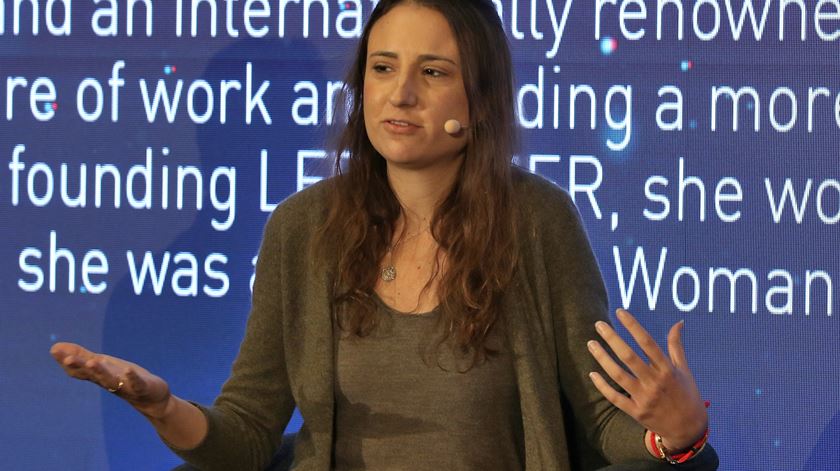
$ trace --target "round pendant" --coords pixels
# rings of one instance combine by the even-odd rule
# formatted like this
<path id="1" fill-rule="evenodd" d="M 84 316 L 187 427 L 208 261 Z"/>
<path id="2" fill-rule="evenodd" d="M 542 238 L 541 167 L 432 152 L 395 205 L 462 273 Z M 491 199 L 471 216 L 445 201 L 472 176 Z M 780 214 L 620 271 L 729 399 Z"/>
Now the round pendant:
<path id="1" fill-rule="evenodd" d="M 391 265 L 384 268 L 381 272 L 381 276 L 382 280 L 386 282 L 390 282 L 395 279 L 397 274 L 396 269 L 393 265 Z"/>

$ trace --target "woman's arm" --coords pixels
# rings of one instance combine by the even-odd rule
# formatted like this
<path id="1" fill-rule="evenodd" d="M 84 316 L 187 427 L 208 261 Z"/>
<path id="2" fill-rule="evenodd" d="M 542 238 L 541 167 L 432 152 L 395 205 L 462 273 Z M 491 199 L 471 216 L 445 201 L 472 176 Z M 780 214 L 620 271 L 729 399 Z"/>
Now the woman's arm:
<path id="1" fill-rule="evenodd" d="M 65 343 L 53 345 L 51 354 L 71 377 L 91 381 L 123 398 L 150 421 L 164 442 L 177 454 L 190 463 L 203 470 L 262 469 L 270 460 L 278 448 L 284 429 L 290 418 L 295 406 L 287 373 L 282 324 L 281 262 L 282 241 L 282 205 L 275 210 L 266 226 L 256 269 L 252 306 L 244 338 L 230 376 L 212 407 L 199 406 L 172 395 L 166 382 L 138 365 L 115 357 L 91 352 L 77 345 Z"/>
<path id="2" fill-rule="evenodd" d="M 641 415 L 629 413 L 608 399 L 619 396 L 628 398 L 618 390 L 626 389 L 625 385 L 612 383 L 596 372 L 595 378 L 599 385 L 609 387 L 614 394 L 605 397 L 602 391 L 594 386 L 590 373 L 602 370 L 588 346 L 600 349 L 598 355 L 602 361 L 611 357 L 599 344 L 589 342 L 599 337 L 595 324 L 614 334 L 609 338 L 621 340 L 609 325 L 607 295 L 601 274 L 576 208 L 568 195 L 557 188 L 544 188 L 545 192 L 537 198 L 541 202 L 536 223 L 540 228 L 552 309 L 554 313 L 555 339 L 559 366 L 558 371 L 562 392 L 569 401 L 577 421 L 585 431 L 589 440 L 610 462 L 617 463 L 645 459 L 653 460 L 656 454 L 651 448 L 647 428 L 661 433 L 668 446 L 692 445 L 696 436 L 702 434 L 707 424 L 705 408 L 687 366 L 679 368 L 679 376 L 672 370 L 664 375 L 670 382 L 653 386 L 653 395 L 642 395 L 642 390 L 636 390 L 635 398 L 647 401 Z M 678 340 L 678 330 L 672 330 L 671 342 Z M 613 350 L 628 358 L 627 350 Z M 648 334 L 645 344 L 655 344 Z M 709 463 L 716 463 L 716 457 L 710 456 Z M 653 422 L 648 415 L 653 413 L 657 414 Z M 643 329 L 636 323 L 633 330 Z M 677 408 L 673 408 L 675 403 L 683 403 Z M 676 355 L 677 349 L 668 349 Z M 708 455 L 715 455 L 710 448 Z M 669 421 L 663 428 L 663 420 Z M 684 415 L 683 407 L 689 409 Z"/>
<path id="3" fill-rule="evenodd" d="M 166 382 L 139 365 L 111 356 L 92 352 L 77 344 L 61 342 L 53 345 L 49 352 L 70 377 L 93 382 L 123 399 L 147 418 L 164 440 L 177 448 L 188 449 L 197 446 L 207 435 L 207 422 L 201 411 L 196 407 L 172 394 Z"/>

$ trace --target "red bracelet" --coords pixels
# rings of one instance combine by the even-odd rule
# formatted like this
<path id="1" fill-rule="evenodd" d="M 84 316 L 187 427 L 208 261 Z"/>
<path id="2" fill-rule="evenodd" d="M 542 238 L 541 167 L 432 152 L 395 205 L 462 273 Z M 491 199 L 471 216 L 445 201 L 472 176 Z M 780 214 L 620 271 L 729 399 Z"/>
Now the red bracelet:
<path id="1" fill-rule="evenodd" d="M 654 432 L 651 433 L 651 442 L 652 448 L 658 453 L 657 457 L 673 465 L 683 463 L 694 457 L 701 452 L 707 443 L 709 430 L 707 428 L 702 437 L 696 442 L 692 444 L 690 448 L 683 452 L 675 454 L 669 454 L 665 449 L 660 436 Z"/>
<path id="2" fill-rule="evenodd" d="M 657 454 L 657 458 L 667 462 L 672 465 L 684 463 L 694 457 L 702 451 L 708 440 L 709 428 L 707 427 L 702 437 L 693 444 L 685 451 L 675 454 L 669 454 L 663 445 L 661 436 L 651 430 L 650 441 L 651 448 Z M 705 401 L 704 404 L 707 409 L 710 405 L 710 401 Z"/>

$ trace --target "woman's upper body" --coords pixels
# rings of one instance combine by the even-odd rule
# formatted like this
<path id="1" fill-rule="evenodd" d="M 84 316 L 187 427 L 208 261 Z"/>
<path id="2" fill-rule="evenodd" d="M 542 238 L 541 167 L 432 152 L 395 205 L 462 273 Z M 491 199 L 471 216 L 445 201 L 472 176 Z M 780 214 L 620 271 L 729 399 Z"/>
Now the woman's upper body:
<path id="1" fill-rule="evenodd" d="M 599 368 L 586 348 L 586 341 L 596 337 L 594 322 L 606 319 L 607 299 L 598 268 L 573 204 L 562 190 L 536 176 L 517 171 L 514 185 L 520 198 L 520 259 L 514 281 L 504 297 L 504 324 L 511 346 L 524 438 L 526 468 L 537 470 L 591 469 L 609 462 L 654 460 L 643 445 L 644 428 L 605 399 L 589 381 L 588 373 Z M 257 267 L 253 304 L 245 338 L 231 376 L 212 408 L 203 408 L 209 420 L 209 434 L 195 450 L 175 452 L 201 469 L 259 469 L 271 458 L 295 406 L 299 408 L 304 420 L 295 448 L 296 469 L 330 469 L 333 454 L 335 403 L 335 334 L 329 298 L 333 274 L 307 255 L 312 252 L 317 229 L 322 224 L 328 183 L 319 183 L 289 198 L 275 210 L 267 225 Z"/>

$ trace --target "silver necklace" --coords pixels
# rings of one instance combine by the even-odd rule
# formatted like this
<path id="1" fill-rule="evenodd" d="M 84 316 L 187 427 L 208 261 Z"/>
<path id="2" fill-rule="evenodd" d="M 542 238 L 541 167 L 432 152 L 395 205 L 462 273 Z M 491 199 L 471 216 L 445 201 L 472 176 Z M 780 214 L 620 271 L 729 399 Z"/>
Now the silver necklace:
<path id="1" fill-rule="evenodd" d="M 385 282 L 393 282 L 397 277 L 397 271 L 393 261 L 393 253 L 398 246 L 404 242 L 412 239 L 429 230 L 428 228 L 427 228 L 404 238 L 402 237 L 394 244 L 387 247 L 388 257 L 388 261 L 385 267 L 381 271 L 380 275 L 382 280 Z"/>

